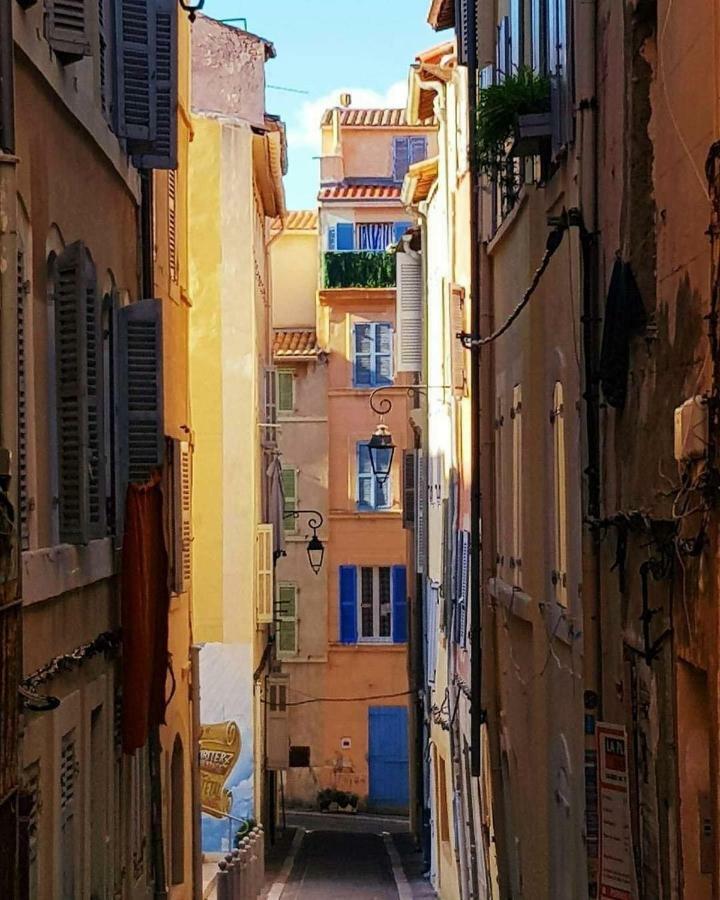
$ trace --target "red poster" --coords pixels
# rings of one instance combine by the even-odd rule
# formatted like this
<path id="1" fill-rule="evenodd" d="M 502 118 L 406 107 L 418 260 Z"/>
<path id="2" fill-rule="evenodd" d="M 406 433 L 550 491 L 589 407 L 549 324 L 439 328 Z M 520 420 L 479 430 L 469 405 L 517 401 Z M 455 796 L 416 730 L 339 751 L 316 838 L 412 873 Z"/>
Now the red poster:
<path id="1" fill-rule="evenodd" d="M 599 722 L 596 727 L 598 754 L 599 848 L 599 896 L 608 900 L 635 900 L 636 895 L 633 865 L 632 840 L 629 805 L 629 788 L 627 735 L 624 727 Z"/>

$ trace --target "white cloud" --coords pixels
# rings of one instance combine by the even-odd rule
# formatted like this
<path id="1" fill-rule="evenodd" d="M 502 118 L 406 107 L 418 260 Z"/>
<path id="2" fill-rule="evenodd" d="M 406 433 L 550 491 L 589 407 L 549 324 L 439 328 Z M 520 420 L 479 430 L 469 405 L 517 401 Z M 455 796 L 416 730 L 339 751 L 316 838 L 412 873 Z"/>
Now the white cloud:
<path id="1" fill-rule="evenodd" d="M 349 93 L 352 98 L 351 108 L 396 108 L 405 107 L 407 100 L 407 81 L 398 81 L 390 86 L 385 93 L 363 88 L 340 87 L 317 99 L 304 102 L 297 111 L 293 121 L 288 127 L 288 142 L 291 154 L 294 149 L 309 148 L 319 155 L 320 149 L 320 125 L 323 112 L 327 109 L 338 105 L 340 93 Z"/>

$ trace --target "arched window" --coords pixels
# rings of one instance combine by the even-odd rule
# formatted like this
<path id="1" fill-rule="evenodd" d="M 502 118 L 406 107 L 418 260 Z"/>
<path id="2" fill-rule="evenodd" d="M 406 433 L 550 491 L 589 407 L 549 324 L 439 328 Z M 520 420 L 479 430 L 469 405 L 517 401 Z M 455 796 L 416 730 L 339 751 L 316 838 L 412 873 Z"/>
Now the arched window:
<path id="1" fill-rule="evenodd" d="M 175 739 L 172 752 L 170 778 L 170 810 L 171 818 L 170 822 L 171 880 L 173 885 L 182 884 L 185 878 L 184 871 L 185 867 L 184 852 L 185 815 L 184 804 L 184 756 L 182 742 L 179 735 Z"/>

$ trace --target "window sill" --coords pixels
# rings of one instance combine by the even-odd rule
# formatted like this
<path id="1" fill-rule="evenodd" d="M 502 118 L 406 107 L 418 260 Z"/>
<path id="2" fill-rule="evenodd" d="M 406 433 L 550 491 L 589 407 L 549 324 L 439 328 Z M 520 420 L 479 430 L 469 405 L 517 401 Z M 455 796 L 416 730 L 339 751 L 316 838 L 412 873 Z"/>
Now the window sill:
<path id="1" fill-rule="evenodd" d="M 23 604 L 29 606 L 114 576 L 119 570 L 119 559 L 117 560 L 112 536 L 92 541 L 85 545 L 60 544 L 52 547 L 26 551 L 22 555 Z"/>
<path id="2" fill-rule="evenodd" d="M 348 644 L 337 642 L 329 642 L 329 648 L 334 651 L 351 652 L 359 651 L 364 652 L 372 652 L 378 650 L 397 652 L 405 652 L 408 646 L 407 642 L 403 643 L 394 643 L 391 641 L 381 641 L 365 641 L 352 644 Z"/>
<path id="3" fill-rule="evenodd" d="M 380 520 L 394 518 L 401 518 L 402 514 L 399 509 L 389 509 L 384 511 L 331 511 L 329 515 L 329 519 L 336 519 L 340 520 L 345 519 L 361 519 L 365 520 L 376 519 Z"/>
<path id="4" fill-rule="evenodd" d="M 501 604 L 513 615 L 532 624 L 535 618 L 532 611 L 532 598 L 525 592 L 499 578 L 490 578 L 488 584 L 488 589 L 492 597 Z"/>

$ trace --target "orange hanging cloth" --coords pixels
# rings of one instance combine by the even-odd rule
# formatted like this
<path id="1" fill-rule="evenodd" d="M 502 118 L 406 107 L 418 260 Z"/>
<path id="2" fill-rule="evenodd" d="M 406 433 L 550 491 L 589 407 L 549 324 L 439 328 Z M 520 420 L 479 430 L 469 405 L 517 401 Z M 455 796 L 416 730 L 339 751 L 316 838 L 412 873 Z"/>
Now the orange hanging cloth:
<path id="1" fill-rule="evenodd" d="M 124 539 L 122 553 L 121 603 L 122 627 L 122 732 L 124 753 L 132 753 L 146 743 L 149 729 L 164 722 L 166 705 L 165 692 L 168 663 L 168 615 L 169 611 L 168 558 L 164 537 L 163 520 L 163 497 L 159 473 L 146 484 L 130 484 L 127 490 Z"/>

